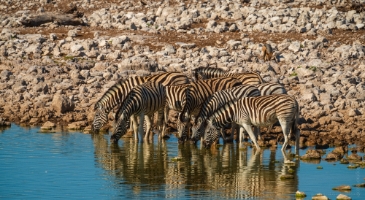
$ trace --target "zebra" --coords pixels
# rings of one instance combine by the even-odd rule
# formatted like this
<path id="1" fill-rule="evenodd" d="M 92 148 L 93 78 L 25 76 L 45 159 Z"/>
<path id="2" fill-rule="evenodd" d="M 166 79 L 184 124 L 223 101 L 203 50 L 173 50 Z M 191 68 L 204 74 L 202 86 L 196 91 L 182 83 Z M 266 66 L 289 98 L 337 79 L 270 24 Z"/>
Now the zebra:
<path id="1" fill-rule="evenodd" d="M 169 110 L 174 110 L 178 112 L 181 112 L 186 102 L 186 89 L 191 85 L 189 84 L 185 84 L 181 85 L 165 86 L 166 94 L 166 103 L 164 111 L 164 115 L 165 123 L 166 125 L 168 122 L 168 118 Z M 181 122 L 178 119 L 177 122 L 178 127 Z M 164 129 L 163 132 L 165 131 Z"/>
<path id="2" fill-rule="evenodd" d="M 204 67 L 199 67 L 193 70 L 192 69 L 195 78 L 196 80 L 213 78 L 222 77 L 233 77 L 238 79 L 244 84 L 254 85 L 264 83 L 264 81 L 261 76 L 257 73 L 253 72 L 235 73 L 227 72 L 220 68 Z"/>
<path id="3" fill-rule="evenodd" d="M 259 151 L 260 147 L 258 145 L 251 126 L 259 127 L 271 125 L 278 121 L 281 125 L 284 136 L 284 143 L 281 150 L 284 157 L 285 164 L 286 163 L 290 162 L 286 156 L 285 150 L 288 144 L 288 137 L 290 133 L 295 134 L 296 139 L 295 146 L 296 154 L 299 155 L 299 137 L 300 133 L 297 125 L 297 121 L 299 117 L 299 107 L 298 103 L 293 96 L 283 94 L 279 95 L 274 95 L 254 97 L 246 97 L 229 103 L 215 111 L 206 121 L 207 122 L 204 138 L 204 146 L 209 147 L 219 136 L 217 128 L 221 128 L 228 123 L 235 122 L 241 126 L 247 131 L 256 147 Z"/>
<path id="4" fill-rule="evenodd" d="M 202 108 L 199 113 L 195 119 L 192 129 L 192 139 L 195 143 L 201 137 L 202 137 L 201 133 L 204 133 L 205 123 L 201 123 L 216 110 L 220 107 L 229 102 L 237 100 L 240 98 L 244 97 L 263 96 L 275 94 L 285 94 L 287 93 L 285 89 L 281 84 L 273 83 L 264 83 L 253 86 L 251 85 L 243 85 L 216 92 L 203 104 Z M 235 124 L 232 124 L 231 134 L 230 138 L 227 139 L 222 129 L 221 131 L 224 141 L 232 141 L 234 134 Z M 240 128 L 238 140 L 239 144 L 243 140 L 243 136 L 244 136 L 242 127 Z M 259 131 L 256 138 L 261 139 L 261 135 Z M 268 129 L 268 133 L 272 129 L 272 125 Z"/>
<path id="5" fill-rule="evenodd" d="M 207 101 L 205 101 L 201 108 L 199 113 L 196 117 L 193 124 L 192 129 L 192 135 L 191 140 L 196 141 L 201 137 L 202 137 L 201 133 L 204 133 L 205 127 L 205 123 L 201 123 L 206 120 L 208 116 L 209 116 L 218 109 L 223 106 L 228 102 L 237 100 L 244 97 L 249 97 L 260 96 L 260 92 L 256 86 L 250 85 L 242 85 L 231 88 L 215 92 Z M 234 127 L 232 124 L 232 130 L 231 135 L 233 136 Z M 221 131 L 224 140 L 226 136 L 222 133 Z"/>
<path id="6" fill-rule="evenodd" d="M 287 92 L 285 88 L 280 84 L 276 83 L 263 83 L 255 85 L 259 90 L 261 94 L 261 96 L 271 95 L 274 94 L 287 94 Z"/>
<path id="7" fill-rule="evenodd" d="M 185 74 L 176 72 L 164 72 L 161 73 L 143 77 L 139 76 L 128 78 L 129 79 L 119 81 L 106 91 L 99 100 L 95 103 L 94 108 L 95 114 L 92 126 L 93 132 L 98 132 L 103 125 L 108 121 L 108 113 L 117 106 L 121 104 L 125 99 L 125 98 L 132 88 L 138 85 L 140 85 L 148 81 L 153 81 L 161 83 L 163 85 L 176 85 L 189 83 L 189 79 Z"/>
<path id="8" fill-rule="evenodd" d="M 165 93 L 165 87 L 159 82 L 150 81 L 135 87 L 130 91 L 125 100 L 117 111 L 115 119 L 115 127 L 112 135 L 111 136 L 111 142 L 117 143 L 120 138 L 127 132 L 127 129 L 130 125 L 130 118 L 136 118 L 136 116 L 139 116 L 139 127 L 137 127 L 137 123 L 133 123 L 133 129 L 136 136 L 138 131 L 139 136 L 143 141 L 143 132 L 144 116 L 152 114 L 159 110 L 159 117 L 162 116 L 162 112 L 164 108 L 166 100 Z M 148 118 L 146 118 L 147 129 L 146 130 L 146 134 L 144 138 L 148 140 L 151 127 L 151 120 Z"/>
<path id="9" fill-rule="evenodd" d="M 198 114 L 201 106 L 204 101 L 215 92 L 218 91 L 238 86 L 242 84 L 238 79 L 231 77 L 224 77 L 222 78 L 216 78 L 204 80 L 200 80 L 196 82 L 191 83 L 186 87 L 185 92 L 185 104 L 180 115 L 179 114 L 179 119 L 181 123 L 178 123 L 178 134 L 180 141 L 184 141 L 184 140 L 189 138 L 187 132 L 190 128 L 190 123 L 188 123 L 190 116 Z M 188 136 L 188 138 L 185 137 Z"/>

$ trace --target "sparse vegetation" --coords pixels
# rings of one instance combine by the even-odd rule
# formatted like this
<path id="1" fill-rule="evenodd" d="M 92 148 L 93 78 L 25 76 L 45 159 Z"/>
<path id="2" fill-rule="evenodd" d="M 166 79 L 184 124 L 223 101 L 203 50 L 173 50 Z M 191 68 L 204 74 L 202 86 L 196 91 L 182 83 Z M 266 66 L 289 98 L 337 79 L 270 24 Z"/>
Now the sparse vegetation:
<path id="1" fill-rule="evenodd" d="M 288 76 L 293 77 L 294 77 L 298 75 L 297 72 L 294 71 Z"/>
<path id="2" fill-rule="evenodd" d="M 74 60 L 75 57 L 73 56 L 64 56 L 64 60 Z"/>
<path id="3" fill-rule="evenodd" d="M 317 69 L 318 68 L 314 66 L 310 66 L 309 69 L 315 72 Z"/>

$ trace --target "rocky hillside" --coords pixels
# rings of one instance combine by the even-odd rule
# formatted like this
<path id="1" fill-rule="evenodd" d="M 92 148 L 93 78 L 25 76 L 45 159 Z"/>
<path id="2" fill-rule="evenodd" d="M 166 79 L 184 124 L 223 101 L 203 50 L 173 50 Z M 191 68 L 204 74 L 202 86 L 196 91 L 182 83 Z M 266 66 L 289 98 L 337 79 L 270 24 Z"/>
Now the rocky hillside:
<path id="1" fill-rule="evenodd" d="M 202 66 L 215 66 L 235 72 L 252 71 L 259 72 L 265 81 L 284 84 L 290 95 L 296 96 L 301 108 L 300 128 L 303 136 L 302 142 L 311 141 L 316 144 L 335 144 L 365 142 L 365 62 L 364 58 L 365 29 L 365 0 L 352 1 L 276 0 L 248 1 L 236 0 L 229 1 L 161 0 L 119 1 L 113 0 L 97 1 L 91 0 L 69 1 L 54 0 L 24 1 L 0 0 L 0 94 L 0 121 L 23 123 L 33 125 L 42 124 L 47 121 L 68 125 L 72 128 L 82 128 L 89 125 L 93 117 L 93 105 L 106 90 L 121 78 L 137 75 L 146 75 L 158 71 L 179 71 L 190 74 L 191 69 Z M 264 43 L 269 43 L 274 49 L 275 59 L 264 62 L 261 53 L 261 48 Z"/>

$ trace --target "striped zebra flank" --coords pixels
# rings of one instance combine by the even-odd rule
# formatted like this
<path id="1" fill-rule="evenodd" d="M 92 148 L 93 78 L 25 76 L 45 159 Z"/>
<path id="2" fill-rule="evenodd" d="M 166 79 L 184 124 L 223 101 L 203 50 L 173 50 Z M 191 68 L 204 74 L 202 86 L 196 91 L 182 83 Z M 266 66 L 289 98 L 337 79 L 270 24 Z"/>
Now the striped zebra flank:
<path id="1" fill-rule="evenodd" d="M 108 113 L 116 107 L 121 105 L 121 104 L 125 99 L 128 94 L 134 86 L 140 85 L 148 81 L 152 81 L 163 84 L 164 86 L 169 85 L 177 85 L 189 83 L 189 79 L 185 74 L 177 72 L 164 72 L 161 73 L 143 77 L 132 77 L 125 80 L 122 80 L 115 84 L 105 92 L 99 100 L 95 104 L 94 108 L 95 114 L 92 126 L 93 131 L 98 132 L 103 125 L 108 122 Z"/>
<path id="2" fill-rule="evenodd" d="M 264 83 L 264 81 L 261 76 L 257 73 L 253 72 L 233 73 L 225 71 L 224 70 L 220 68 L 206 67 L 198 67 L 192 71 L 196 80 L 206 79 L 222 77 L 233 77 L 239 79 L 242 83 L 243 84 L 254 85 Z"/>
<path id="3" fill-rule="evenodd" d="M 120 138 L 127 132 L 127 129 L 130 125 L 130 118 L 132 117 L 136 118 L 138 116 L 140 120 L 138 125 L 135 123 L 133 123 L 133 128 L 136 141 L 140 138 L 143 140 L 144 129 L 143 131 L 144 118 L 146 120 L 147 128 L 144 138 L 149 140 L 149 135 L 151 128 L 151 122 L 150 118 L 144 116 L 151 115 L 158 111 L 159 113 L 159 117 L 163 117 L 162 113 L 166 101 L 165 88 L 160 82 L 150 81 L 135 87 L 130 91 L 125 100 L 117 111 L 115 119 L 115 127 L 111 139 L 116 144 Z M 136 122 L 138 121 L 135 118 L 134 120 Z"/>
<path id="4" fill-rule="evenodd" d="M 229 103 L 215 111 L 206 121 L 207 125 L 204 137 L 204 143 L 208 148 L 219 136 L 218 129 L 224 127 L 225 124 L 234 122 L 245 129 L 258 150 L 260 149 L 257 143 L 255 135 L 257 128 L 255 128 L 255 133 L 252 129 L 252 126 L 258 127 L 269 126 L 278 121 L 281 125 L 284 137 L 284 142 L 281 150 L 284 157 L 285 163 L 291 162 L 286 156 L 285 150 L 288 144 L 289 134 L 295 134 L 296 139 L 295 146 L 296 154 L 299 155 L 299 131 L 297 127 L 297 121 L 299 117 L 299 105 L 293 96 L 282 94 L 280 95 L 274 95 L 255 97 L 246 97 Z"/>
<path id="5" fill-rule="evenodd" d="M 218 109 L 231 101 L 235 101 L 244 97 L 251 97 L 260 96 L 260 92 L 257 87 L 250 85 L 241 85 L 231 88 L 215 92 L 212 96 L 210 96 L 208 100 L 204 102 L 201 108 L 199 113 L 196 117 L 194 123 L 192 127 L 192 140 L 197 141 L 201 137 L 202 137 L 205 130 L 206 123 L 202 123 Z M 226 138 L 222 135 L 224 140 Z M 232 124 L 232 130 L 234 127 Z"/>
<path id="6" fill-rule="evenodd" d="M 197 115 L 204 101 L 205 101 L 214 93 L 218 91 L 234 87 L 241 85 L 240 81 L 232 77 L 225 77 L 223 78 L 217 78 L 204 80 L 200 80 L 189 84 L 189 87 L 186 87 L 185 93 L 186 97 L 185 96 L 186 102 L 179 117 L 179 121 L 183 123 L 178 124 L 178 133 L 181 140 L 187 139 L 190 137 L 187 133 L 190 128 L 190 115 Z M 187 138 L 184 137 L 187 136 Z"/>

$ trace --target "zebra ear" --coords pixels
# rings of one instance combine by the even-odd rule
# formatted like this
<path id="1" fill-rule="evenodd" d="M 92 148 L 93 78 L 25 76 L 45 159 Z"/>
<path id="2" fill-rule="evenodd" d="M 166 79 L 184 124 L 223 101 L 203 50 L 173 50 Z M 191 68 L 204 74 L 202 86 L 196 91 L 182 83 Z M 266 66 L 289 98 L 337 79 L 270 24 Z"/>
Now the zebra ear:
<path id="1" fill-rule="evenodd" d="M 94 111 L 95 111 L 99 108 L 98 104 L 95 104 L 94 107 Z"/>

